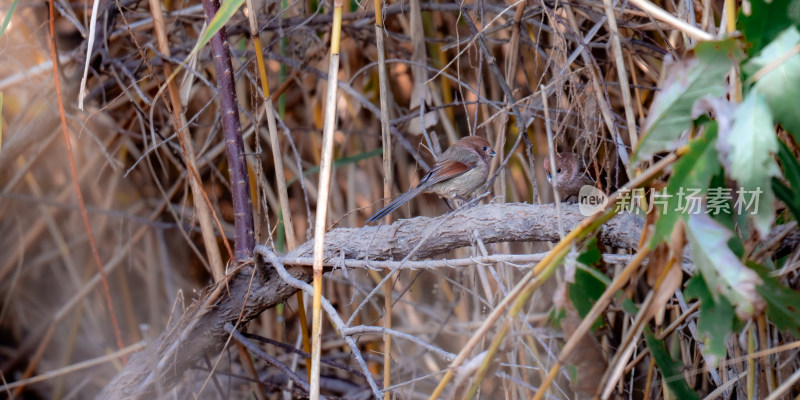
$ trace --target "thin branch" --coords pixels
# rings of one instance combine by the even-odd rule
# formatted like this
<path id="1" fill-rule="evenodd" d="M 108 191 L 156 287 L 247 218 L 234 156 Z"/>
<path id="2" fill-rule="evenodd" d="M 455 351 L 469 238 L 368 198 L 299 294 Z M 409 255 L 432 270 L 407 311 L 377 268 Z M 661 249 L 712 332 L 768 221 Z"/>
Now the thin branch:
<path id="1" fill-rule="evenodd" d="M 334 308 L 326 298 L 320 296 L 319 300 L 321 308 L 324 308 L 330 317 L 330 321 L 343 335 L 345 340 L 353 353 L 353 356 L 361 367 L 376 399 L 381 397 L 379 388 L 368 368 L 354 339 L 343 332 L 347 327 Z M 270 262 L 277 272 L 282 280 L 296 289 L 301 290 L 310 295 L 314 295 L 317 290 L 306 282 L 295 278 L 288 273 L 274 252 L 264 246 L 257 246 L 254 251 L 258 254 L 264 257 Z M 318 357 L 316 362 L 320 362 Z M 312 353 L 312 361 L 314 356 Z M 312 372 L 312 380 L 314 374 Z"/>
<path id="2" fill-rule="evenodd" d="M 225 331 L 231 334 L 236 341 L 242 344 L 251 352 L 274 367 L 278 369 L 288 377 L 297 385 L 300 386 L 307 394 L 309 391 L 309 387 L 307 382 L 305 381 L 285 365 L 256 346 L 245 337 L 229 322 L 224 325 Z"/>

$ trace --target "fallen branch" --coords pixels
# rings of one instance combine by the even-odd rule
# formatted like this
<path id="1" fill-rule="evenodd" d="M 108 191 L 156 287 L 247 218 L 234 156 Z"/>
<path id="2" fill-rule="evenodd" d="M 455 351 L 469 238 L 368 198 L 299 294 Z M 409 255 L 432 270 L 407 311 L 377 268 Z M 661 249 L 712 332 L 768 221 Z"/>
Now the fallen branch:
<path id="1" fill-rule="evenodd" d="M 419 242 L 420 238 L 427 236 L 430 226 L 436 229 L 411 258 L 416 260 L 425 259 L 459 248 L 472 245 L 476 234 L 485 243 L 543 241 L 559 241 L 559 235 L 556 225 L 557 215 L 554 205 L 535 205 L 515 203 L 480 205 L 435 218 L 419 217 L 397 221 L 391 225 L 369 226 L 358 228 L 341 228 L 330 231 L 325 237 L 325 249 L 326 261 L 336 257 L 348 259 L 371 260 L 402 260 Z M 624 214 L 614 218 L 600 228 L 599 241 L 608 246 L 625 249 L 637 249 L 644 220 L 634 215 Z M 580 213 L 577 205 L 562 204 L 562 215 L 565 229 L 570 230 L 584 218 Z M 313 242 L 306 242 L 287 255 L 286 259 L 310 256 Z M 448 218 L 440 226 L 439 222 L 444 218 Z"/>
<path id="2" fill-rule="evenodd" d="M 294 294 L 298 290 L 280 278 L 274 268 L 255 269 L 251 261 L 230 273 L 227 279 L 228 289 L 223 289 L 220 296 L 214 296 L 216 287 L 205 289 L 182 318 L 148 345 L 146 349 L 134 355 L 128 363 L 97 397 L 105 399 L 153 398 L 157 393 L 157 387 L 167 391 L 179 381 L 184 371 L 208 354 L 213 355 L 221 351 L 229 336 L 224 327 L 226 323 L 236 323 L 241 311 L 240 326 Z M 358 228 L 337 228 L 325 235 L 325 260 L 401 260 L 420 243 L 423 237 L 430 237 L 416 251 L 411 259 L 418 260 L 444 254 L 454 249 L 471 245 L 477 236 L 485 243 L 541 241 L 557 241 L 556 212 L 552 205 L 506 204 L 488 204 L 468 208 L 435 218 L 419 217 L 400 221 L 388 226 L 369 226 Z M 612 247 L 628 249 L 636 248 L 644 220 L 632 215 L 622 215 L 614 218 L 602 226 L 598 235 L 600 242 Z M 568 229 L 579 223 L 583 217 L 575 204 L 562 206 L 564 227 Z M 299 265 L 287 265 L 287 272 L 292 278 L 306 282 L 311 281 L 311 268 Z M 313 242 L 307 242 L 285 256 L 286 259 L 311 257 Z M 255 275 L 251 285 L 251 274 Z"/>

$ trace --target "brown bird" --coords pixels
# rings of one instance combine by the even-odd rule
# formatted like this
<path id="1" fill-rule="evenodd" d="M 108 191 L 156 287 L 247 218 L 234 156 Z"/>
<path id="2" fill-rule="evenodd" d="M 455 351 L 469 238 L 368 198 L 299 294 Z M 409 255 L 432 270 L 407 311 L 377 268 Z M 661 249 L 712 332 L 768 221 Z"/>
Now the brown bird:
<path id="1" fill-rule="evenodd" d="M 584 168 L 584 164 L 580 156 L 574 153 L 555 153 L 555 160 L 557 179 L 557 184 L 560 200 L 563 201 L 572 196 L 578 196 L 582 186 L 587 185 L 594 186 L 594 181 L 587 175 L 583 172 Z M 543 161 L 544 170 L 546 174 L 548 182 L 552 182 L 551 165 L 549 155 Z"/>
<path id="2" fill-rule="evenodd" d="M 379 220 L 392 212 L 421 193 L 435 193 L 442 197 L 464 199 L 486 182 L 489 174 L 491 158 L 496 155 L 489 142 L 483 138 L 475 136 L 468 136 L 457 141 L 443 153 L 431 169 L 421 180 L 418 185 L 400 196 L 368 219 L 365 223 L 371 223 Z"/>

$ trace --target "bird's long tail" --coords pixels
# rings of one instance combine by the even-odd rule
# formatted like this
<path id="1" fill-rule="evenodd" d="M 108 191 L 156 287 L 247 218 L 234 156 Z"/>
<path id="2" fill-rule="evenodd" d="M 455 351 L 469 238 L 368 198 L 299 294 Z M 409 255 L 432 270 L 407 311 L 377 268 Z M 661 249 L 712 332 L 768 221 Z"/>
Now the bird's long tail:
<path id="1" fill-rule="evenodd" d="M 366 223 L 372 223 L 377 221 L 381 219 L 387 215 L 391 213 L 404 204 L 409 201 L 423 191 L 427 187 L 424 185 L 419 185 L 414 188 L 403 194 L 397 198 L 388 205 L 377 212 L 368 219 L 367 218 Z"/>

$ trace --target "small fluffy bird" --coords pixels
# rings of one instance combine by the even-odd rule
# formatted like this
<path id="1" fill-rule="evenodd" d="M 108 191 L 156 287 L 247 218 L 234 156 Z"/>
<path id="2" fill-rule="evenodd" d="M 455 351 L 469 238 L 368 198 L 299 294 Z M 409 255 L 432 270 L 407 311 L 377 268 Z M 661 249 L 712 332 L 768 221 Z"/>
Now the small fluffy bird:
<path id="1" fill-rule="evenodd" d="M 572 153 L 555 153 L 555 159 L 556 171 L 558 178 L 557 186 L 559 193 L 560 200 L 563 201 L 572 196 L 578 196 L 582 186 L 587 185 L 594 186 L 595 182 L 583 172 L 584 165 L 579 155 Z M 543 166 L 548 182 L 552 182 L 551 164 L 549 156 L 543 160 Z"/>
<path id="2" fill-rule="evenodd" d="M 490 144 L 486 139 L 475 136 L 469 136 L 459 140 L 442 153 L 436 163 L 431 169 L 421 180 L 418 185 L 400 196 L 368 219 L 365 223 L 372 223 L 381 219 L 421 193 L 435 193 L 442 197 L 464 199 L 486 182 L 489 174 L 491 158 L 496 155 Z"/>

